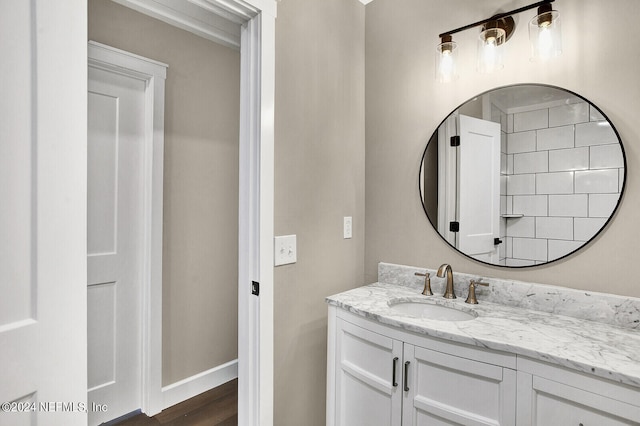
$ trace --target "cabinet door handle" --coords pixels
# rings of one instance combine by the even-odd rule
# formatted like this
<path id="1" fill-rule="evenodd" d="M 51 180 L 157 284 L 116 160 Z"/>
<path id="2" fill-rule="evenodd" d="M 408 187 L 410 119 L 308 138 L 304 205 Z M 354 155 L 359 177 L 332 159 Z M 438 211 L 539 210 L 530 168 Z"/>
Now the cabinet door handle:
<path id="1" fill-rule="evenodd" d="M 410 362 L 408 361 L 407 360 L 404 364 L 404 376 L 403 380 L 404 384 L 404 391 L 408 391 L 410 390 L 408 384 L 408 370 Z"/>
<path id="2" fill-rule="evenodd" d="M 393 360 L 393 364 L 392 369 L 393 367 L 392 374 L 392 385 L 393 387 L 397 387 L 398 385 L 396 378 L 397 362 L 399 359 L 398 357 L 394 357 Z"/>

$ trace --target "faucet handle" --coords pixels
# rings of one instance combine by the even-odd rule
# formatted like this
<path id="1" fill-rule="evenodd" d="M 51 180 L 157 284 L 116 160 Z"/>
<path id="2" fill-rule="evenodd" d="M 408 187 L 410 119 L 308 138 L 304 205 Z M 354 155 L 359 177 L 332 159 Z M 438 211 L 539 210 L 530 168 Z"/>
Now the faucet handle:
<path id="1" fill-rule="evenodd" d="M 433 295 L 430 284 L 430 273 L 426 272 L 427 273 L 423 273 L 415 272 L 414 276 L 420 276 L 425 277 L 424 282 L 424 288 L 422 292 L 422 294 L 426 296 L 430 296 Z"/>
<path id="2" fill-rule="evenodd" d="M 472 304 L 478 304 L 477 297 L 476 299 L 475 289 L 477 285 L 485 286 L 489 286 L 489 284 L 488 283 L 484 283 L 479 281 L 471 280 L 469 286 L 469 291 L 467 299 L 466 298 L 465 303 Z"/>

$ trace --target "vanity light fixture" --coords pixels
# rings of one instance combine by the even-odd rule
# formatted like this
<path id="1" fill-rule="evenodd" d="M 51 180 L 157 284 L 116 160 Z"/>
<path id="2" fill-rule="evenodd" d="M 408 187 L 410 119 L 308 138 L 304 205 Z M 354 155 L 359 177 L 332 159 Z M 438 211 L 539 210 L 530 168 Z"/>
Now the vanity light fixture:
<path id="1" fill-rule="evenodd" d="M 510 16 L 497 19 L 493 19 L 483 25 L 478 40 L 478 53 L 477 68 L 479 72 L 486 73 L 490 73 L 497 70 L 502 69 L 504 65 L 503 61 L 505 44 L 513 32 L 515 25 L 513 18 Z"/>
<path id="2" fill-rule="evenodd" d="M 553 10 L 550 4 L 544 4 L 538 8 L 538 15 L 531 20 L 529 24 L 529 34 L 532 51 L 532 60 L 546 60 L 557 56 L 562 53 L 561 31 L 559 13 Z"/>
<path id="3" fill-rule="evenodd" d="M 436 79 L 441 82 L 449 82 L 457 78 L 457 68 L 456 70 L 458 51 L 457 44 L 452 41 L 452 35 L 445 35 L 441 37 L 441 43 L 437 46 L 436 55 Z"/>
<path id="4" fill-rule="evenodd" d="M 515 21 L 511 16 L 531 9 L 538 8 L 538 15 L 529 22 L 529 30 L 533 60 L 542 60 L 559 55 L 562 50 L 561 43 L 559 15 L 557 11 L 552 10 L 551 3 L 556 0 L 545 0 L 507 12 L 498 14 L 486 19 L 443 33 L 439 35 L 441 41 L 436 50 L 436 79 L 441 82 L 448 82 L 457 78 L 456 62 L 457 58 L 457 45 L 453 40 L 453 34 L 472 28 L 482 26 L 478 41 L 478 54 L 477 67 L 480 72 L 489 73 L 503 68 L 504 46 L 515 30 Z"/>

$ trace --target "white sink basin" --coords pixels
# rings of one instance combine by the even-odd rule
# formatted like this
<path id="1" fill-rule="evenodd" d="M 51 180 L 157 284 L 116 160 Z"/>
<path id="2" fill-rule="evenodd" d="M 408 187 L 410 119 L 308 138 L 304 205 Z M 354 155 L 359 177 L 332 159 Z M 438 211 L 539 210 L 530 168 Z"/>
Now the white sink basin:
<path id="1" fill-rule="evenodd" d="M 425 319 L 448 321 L 463 321 L 472 320 L 476 318 L 478 315 L 471 311 L 465 311 L 450 307 L 429 303 L 411 301 L 407 302 L 390 303 L 391 308 L 399 313 Z"/>

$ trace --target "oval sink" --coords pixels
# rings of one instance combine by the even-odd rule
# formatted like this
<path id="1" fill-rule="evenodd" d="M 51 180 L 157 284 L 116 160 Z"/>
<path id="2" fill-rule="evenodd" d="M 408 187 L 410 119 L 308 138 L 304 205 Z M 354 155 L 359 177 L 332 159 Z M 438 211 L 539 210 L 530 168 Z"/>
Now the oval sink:
<path id="1" fill-rule="evenodd" d="M 477 314 L 445 306 L 429 303 L 424 303 L 412 301 L 408 302 L 402 302 L 390 304 L 391 308 L 399 313 L 416 317 L 434 320 L 449 321 L 465 321 L 475 319 Z"/>

